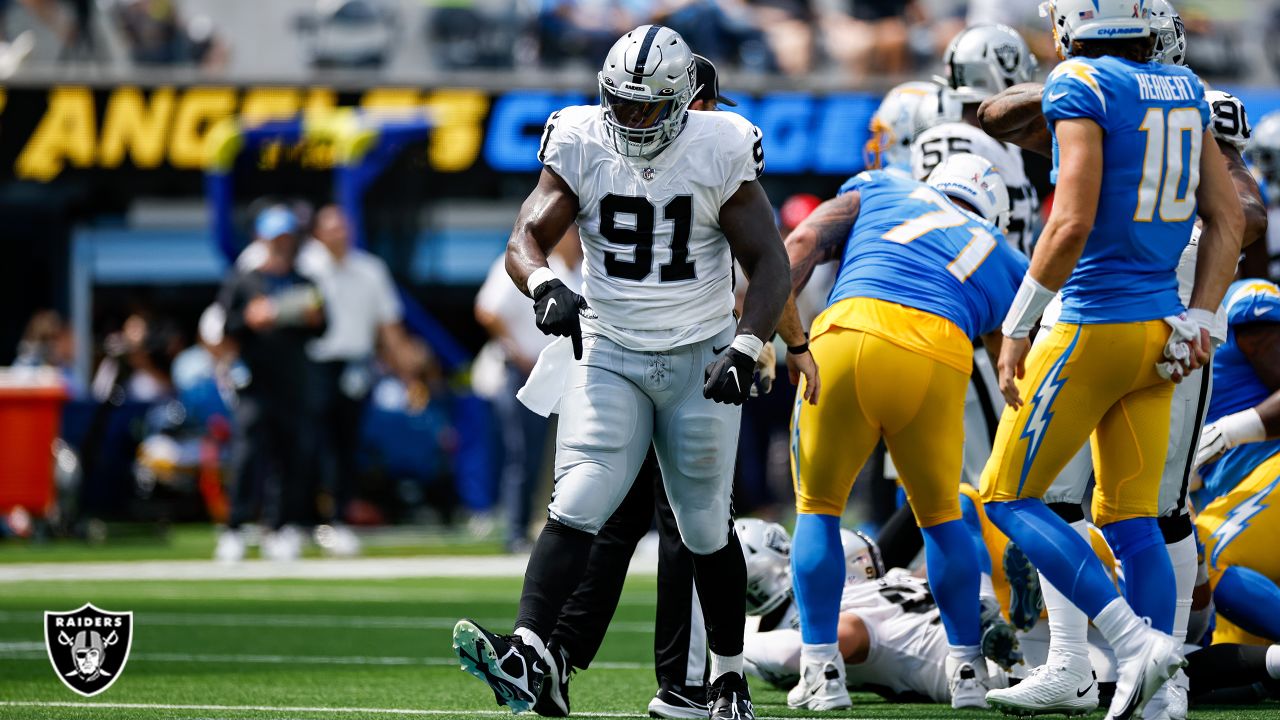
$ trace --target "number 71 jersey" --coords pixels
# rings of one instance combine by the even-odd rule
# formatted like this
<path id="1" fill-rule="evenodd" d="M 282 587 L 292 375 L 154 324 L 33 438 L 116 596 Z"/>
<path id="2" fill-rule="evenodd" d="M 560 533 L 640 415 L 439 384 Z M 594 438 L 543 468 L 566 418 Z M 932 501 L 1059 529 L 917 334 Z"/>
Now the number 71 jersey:
<path id="1" fill-rule="evenodd" d="M 720 209 L 744 183 L 756 180 L 764 168 L 759 129 L 734 113 L 689 111 L 685 130 L 654 158 L 626 157 L 616 151 L 597 106 L 572 106 L 553 114 L 546 123 L 539 157 L 543 164 L 562 178 L 579 199 L 577 222 L 584 252 L 583 294 L 593 311 L 583 318 L 584 331 L 600 333 L 629 349 L 657 352 L 711 338 L 733 322 L 733 271 L 731 250 L 719 225 Z"/>

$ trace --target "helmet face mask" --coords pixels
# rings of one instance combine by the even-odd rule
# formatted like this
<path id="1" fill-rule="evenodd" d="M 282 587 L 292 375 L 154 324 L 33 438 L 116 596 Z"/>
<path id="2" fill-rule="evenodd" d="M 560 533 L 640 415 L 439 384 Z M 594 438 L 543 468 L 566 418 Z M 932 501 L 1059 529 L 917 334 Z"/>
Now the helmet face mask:
<path id="1" fill-rule="evenodd" d="M 1153 0 L 1151 8 L 1151 32 L 1156 37 L 1152 55 L 1153 61 L 1168 65 L 1185 66 L 1187 43 L 1184 23 L 1174 7 L 1166 0 Z"/>
<path id="2" fill-rule="evenodd" d="M 677 32 L 661 26 L 649 25 L 639 27 L 620 38 L 609 51 L 598 78 L 602 118 L 616 150 L 624 156 L 652 158 L 673 141 L 685 127 L 688 108 L 695 94 L 695 62 L 692 52 Z"/>
<path id="3" fill-rule="evenodd" d="M 869 124 L 870 136 L 864 147 L 864 161 L 869 169 L 878 169 L 890 166 L 905 167 L 910 161 L 910 146 L 917 132 L 917 119 L 918 109 L 928 96 L 936 91 L 937 87 L 933 83 L 915 81 L 902 84 L 889 91 L 874 114 Z"/>

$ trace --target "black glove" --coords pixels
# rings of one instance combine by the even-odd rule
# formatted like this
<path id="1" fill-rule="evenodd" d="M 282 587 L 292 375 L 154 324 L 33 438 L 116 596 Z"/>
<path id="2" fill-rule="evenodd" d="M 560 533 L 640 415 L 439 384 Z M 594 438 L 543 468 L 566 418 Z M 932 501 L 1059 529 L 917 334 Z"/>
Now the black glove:
<path id="1" fill-rule="evenodd" d="M 755 361 L 745 354 L 731 347 L 706 367 L 704 375 L 706 381 L 703 389 L 704 397 L 717 402 L 738 405 L 743 404 L 749 396 L 754 377 Z"/>
<path id="2" fill-rule="evenodd" d="M 587 306 L 585 299 L 572 291 L 560 280 L 554 279 L 542 283 L 533 293 L 536 326 L 545 334 L 556 336 L 569 336 L 572 340 L 575 359 L 582 359 L 582 343 L 579 310 Z"/>

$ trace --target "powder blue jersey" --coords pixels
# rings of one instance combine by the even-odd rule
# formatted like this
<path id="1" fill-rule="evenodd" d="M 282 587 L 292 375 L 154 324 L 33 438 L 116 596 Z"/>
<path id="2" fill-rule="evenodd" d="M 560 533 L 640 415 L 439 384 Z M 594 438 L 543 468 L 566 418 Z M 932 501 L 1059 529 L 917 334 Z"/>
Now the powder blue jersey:
<path id="1" fill-rule="evenodd" d="M 848 239 L 828 305 L 853 297 L 873 298 L 921 310 L 951 320 L 972 339 L 999 327 L 1027 268 L 1027 260 L 1007 244 L 999 230 L 970 213 L 962 211 L 937 190 L 901 175 L 884 171 L 870 171 L 854 176 L 843 185 L 839 193 L 860 192 L 860 212 Z"/>
<path id="2" fill-rule="evenodd" d="M 1090 119 L 1104 130 L 1102 183 L 1095 223 L 1077 267 L 1062 289 L 1062 322 L 1087 324 L 1147 321 L 1181 313 L 1184 308 L 1178 297 L 1176 272 L 1179 256 L 1189 239 L 1196 214 L 1196 194 L 1203 137 L 1211 116 L 1200 80 L 1187 68 L 1150 63 L 1136 63 L 1114 57 L 1070 59 L 1058 65 L 1046 81 L 1043 96 L 1043 112 L 1051 128 L 1060 120 Z M 1054 132 L 1054 179 L 1056 183 L 1060 152 Z"/>
<path id="3" fill-rule="evenodd" d="M 1213 422 L 1225 416 L 1256 406 L 1271 395 L 1271 391 L 1262 383 L 1248 359 L 1241 351 L 1236 340 L 1236 328 L 1241 325 L 1260 323 L 1280 323 L 1280 287 L 1264 280 L 1241 280 L 1230 285 L 1224 300 L 1229 326 L 1227 341 L 1215 352 L 1213 360 L 1213 393 L 1207 415 L 1207 422 Z M 1257 466 L 1280 450 L 1280 439 L 1246 444 L 1229 450 L 1217 460 L 1202 467 L 1199 471 L 1205 485 L 1196 495 L 1195 502 L 1198 507 L 1204 507 L 1213 499 L 1229 492 Z"/>

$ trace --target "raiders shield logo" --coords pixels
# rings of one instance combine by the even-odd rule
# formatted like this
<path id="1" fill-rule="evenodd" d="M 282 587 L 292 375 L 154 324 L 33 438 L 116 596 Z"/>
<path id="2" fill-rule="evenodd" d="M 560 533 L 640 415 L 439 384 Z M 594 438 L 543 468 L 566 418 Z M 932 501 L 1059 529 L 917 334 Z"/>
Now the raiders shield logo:
<path id="1" fill-rule="evenodd" d="M 996 47 L 994 51 L 997 61 L 1002 69 L 1007 73 L 1012 73 L 1017 69 L 1019 62 L 1019 50 L 1015 45 L 1009 44 Z"/>
<path id="2" fill-rule="evenodd" d="M 133 612 L 106 612 L 87 603 L 78 609 L 70 612 L 45 612 L 44 632 L 47 652 L 55 672 L 63 683 L 74 692 L 87 697 L 94 696 L 108 689 L 118 678 L 126 665 L 131 646 Z"/>

